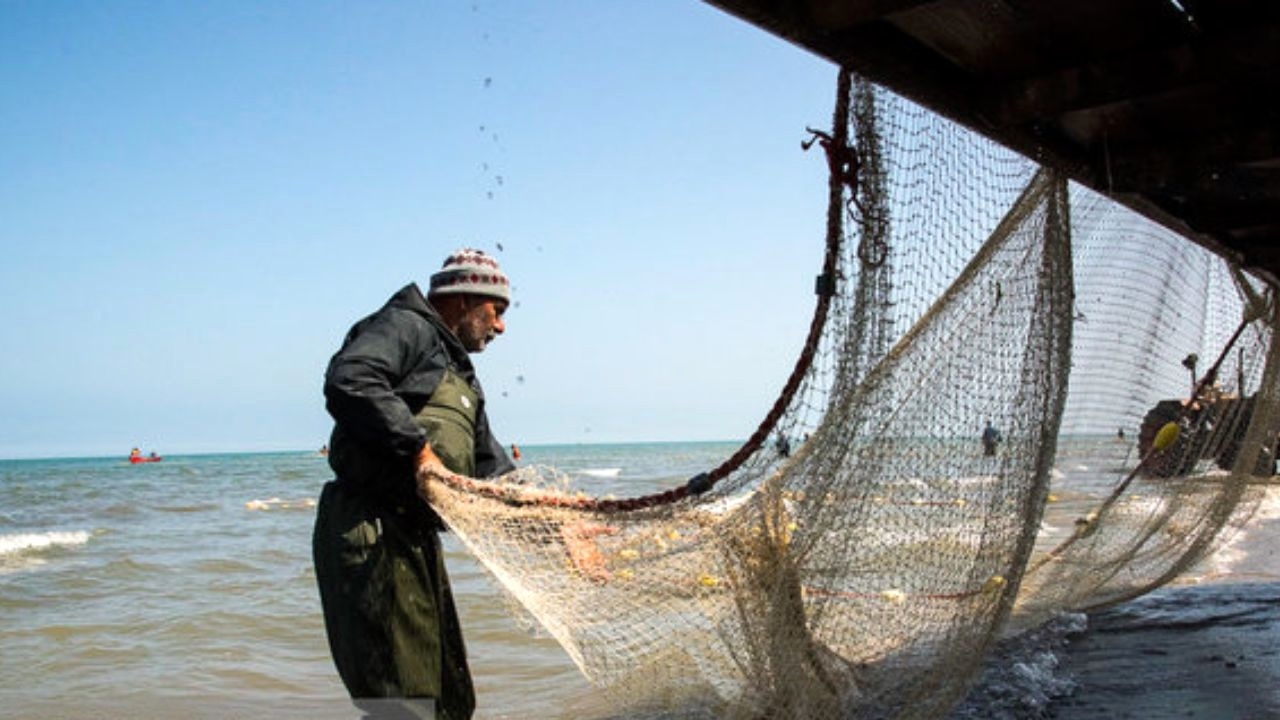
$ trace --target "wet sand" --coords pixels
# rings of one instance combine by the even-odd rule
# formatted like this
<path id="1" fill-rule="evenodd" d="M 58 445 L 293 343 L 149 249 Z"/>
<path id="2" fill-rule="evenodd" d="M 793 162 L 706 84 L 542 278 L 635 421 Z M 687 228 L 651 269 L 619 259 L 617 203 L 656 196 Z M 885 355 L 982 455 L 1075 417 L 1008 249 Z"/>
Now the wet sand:
<path id="1" fill-rule="evenodd" d="M 1044 717 L 1071 720 L 1090 718 L 1280 718 L 1280 583 L 1236 585 L 1171 588 L 1089 616 L 1089 631 L 1071 642 L 1058 670 L 1077 684 L 1073 693 L 1050 704 Z M 1171 616 L 1165 622 L 1157 619 L 1166 612 Z"/>
<path id="2" fill-rule="evenodd" d="M 1107 718 L 1198 718 L 1215 720 L 1280 718 L 1280 521 L 1267 518 L 1248 528 L 1248 535 L 1233 562 L 1228 583 L 1208 571 L 1202 584 L 1168 587 L 1130 602 L 1089 615 L 1088 632 L 1069 638 L 1056 674 L 1075 683 L 1074 691 L 1051 702 L 1040 717 L 1068 720 Z"/>

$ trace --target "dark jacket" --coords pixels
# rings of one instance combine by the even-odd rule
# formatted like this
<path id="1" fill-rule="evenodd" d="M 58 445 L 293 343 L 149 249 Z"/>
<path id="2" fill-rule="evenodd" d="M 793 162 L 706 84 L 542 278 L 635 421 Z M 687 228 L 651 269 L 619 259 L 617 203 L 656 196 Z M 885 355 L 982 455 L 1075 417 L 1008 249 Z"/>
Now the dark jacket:
<path id="1" fill-rule="evenodd" d="M 356 323 L 348 333 L 340 350 L 331 358 L 323 383 L 327 409 L 335 421 L 328 459 L 340 482 L 353 484 L 395 506 L 423 506 L 417 499 L 413 468 L 414 460 L 428 438 L 414 418 L 433 394 L 448 367 L 471 384 L 480 400 L 476 426 L 476 476 L 489 477 L 515 469 L 503 448 L 490 431 L 484 404 L 484 396 L 467 352 L 427 302 L 415 283 L 397 291 L 381 309 Z"/>

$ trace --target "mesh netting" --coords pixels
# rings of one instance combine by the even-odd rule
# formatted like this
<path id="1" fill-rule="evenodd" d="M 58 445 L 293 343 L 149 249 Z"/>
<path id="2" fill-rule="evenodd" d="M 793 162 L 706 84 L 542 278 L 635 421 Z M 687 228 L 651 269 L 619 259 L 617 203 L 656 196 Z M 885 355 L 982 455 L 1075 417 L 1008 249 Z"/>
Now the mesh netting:
<path id="1" fill-rule="evenodd" d="M 623 499 L 584 496 L 553 468 L 525 468 L 491 483 L 449 477 L 432 483 L 432 502 L 461 539 L 518 603 L 557 639 L 617 712 L 769 718 L 937 717 L 962 696 L 994 637 L 1054 612 L 1114 602 L 1158 586 L 1202 558 L 1249 515 L 1274 464 L 1280 367 L 1271 339 L 1276 314 L 1261 286 L 1203 249 L 887 92 L 841 75 L 834 131 L 819 134 L 832 168 L 829 234 L 811 340 L 762 429 L 725 465 L 660 495 Z M 988 456 L 976 438 L 988 422 L 1000 428 L 998 451 Z"/>
<path id="2" fill-rule="evenodd" d="M 1076 445 L 1076 453 L 1059 457 L 1049 508 L 1062 504 L 1064 523 L 1042 534 L 1019 601 L 1017 628 L 1036 622 L 1061 608 L 1094 608 L 1130 599 L 1170 581 L 1231 537 L 1255 510 L 1275 469 L 1278 348 L 1271 343 L 1276 313 L 1257 285 L 1221 259 L 1091 193 L 1076 190 L 1073 220 L 1078 272 L 1071 390 L 1061 432 L 1063 437 L 1096 437 L 1115 427 L 1113 439 Z M 1157 433 L 1171 422 L 1179 427 L 1178 437 L 1162 452 L 1152 449 Z"/>

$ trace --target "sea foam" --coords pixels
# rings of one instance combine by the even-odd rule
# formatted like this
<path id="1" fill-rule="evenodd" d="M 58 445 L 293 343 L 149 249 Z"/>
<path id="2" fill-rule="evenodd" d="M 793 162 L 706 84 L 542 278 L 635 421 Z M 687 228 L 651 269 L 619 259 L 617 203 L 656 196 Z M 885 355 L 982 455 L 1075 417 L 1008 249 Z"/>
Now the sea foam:
<path id="1" fill-rule="evenodd" d="M 75 546 L 82 545 L 88 542 L 91 533 L 85 531 L 56 531 L 52 532 L 0 535 L 0 558 L 53 547 Z"/>
<path id="2" fill-rule="evenodd" d="M 980 678 L 964 701 L 954 708 L 947 720 L 1019 720 L 1048 717 L 1047 707 L 1056 699 L 1072 695 L 1077 689 L 1076 681 L 1060 669 L 1061 659 L 1072 638 L 1088 630 L 1088 617 L 1081 613 L 1062 613 L 1040 627 L 997 642 L 984 664 Z"/>
<path id="3" fill-rule="evenodd" d="M 254 511 L 281 510 L 279 509 L 291 510 L 308 509 L 316 506 L 316 500 L 309 498 L 294 500 L 283 499 L 278 497 L 274 497 L 267 499 L 257 499 L 251 500 L 245 503 L 245 509 Z"/>

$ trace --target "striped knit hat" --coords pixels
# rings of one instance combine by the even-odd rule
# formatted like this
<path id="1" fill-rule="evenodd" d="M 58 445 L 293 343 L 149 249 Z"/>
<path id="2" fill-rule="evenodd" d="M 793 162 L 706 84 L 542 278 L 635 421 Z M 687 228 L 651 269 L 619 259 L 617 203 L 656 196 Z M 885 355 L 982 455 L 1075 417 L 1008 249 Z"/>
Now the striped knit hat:
<path id="1" fill-rule="evenodd" d="M 469 294 L 489 296 L 510 302 L 510 286 L 508 280 L 495 259 L 479 250 L 466 248 L 457 250 L 445 260 L 441 270 L 431 276 L 428 297 L 447 294 Z"/>

